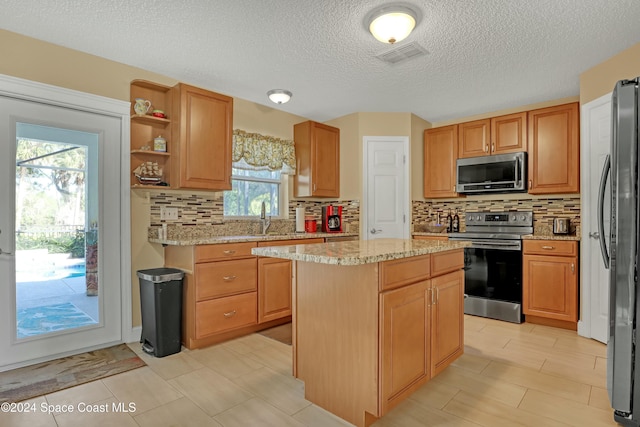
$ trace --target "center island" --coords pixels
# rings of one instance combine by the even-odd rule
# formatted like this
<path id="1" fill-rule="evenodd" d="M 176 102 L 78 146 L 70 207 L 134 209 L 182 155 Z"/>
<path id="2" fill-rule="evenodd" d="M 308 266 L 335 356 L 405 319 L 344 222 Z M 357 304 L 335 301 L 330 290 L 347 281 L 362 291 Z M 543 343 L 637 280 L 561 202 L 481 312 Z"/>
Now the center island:
<path id="1" fill-rule="evenodd" d="M 368 240 L 257 248 L 251 249 L 254 255 L 294 260 L 292 285 L 293 359 L 293 375 L 305 382 L 305 398 L 332 413 L 359 427 L 369 426 L 463 354 L 463 334 L 464 248 L 468 242 L 389 239 Z"/>

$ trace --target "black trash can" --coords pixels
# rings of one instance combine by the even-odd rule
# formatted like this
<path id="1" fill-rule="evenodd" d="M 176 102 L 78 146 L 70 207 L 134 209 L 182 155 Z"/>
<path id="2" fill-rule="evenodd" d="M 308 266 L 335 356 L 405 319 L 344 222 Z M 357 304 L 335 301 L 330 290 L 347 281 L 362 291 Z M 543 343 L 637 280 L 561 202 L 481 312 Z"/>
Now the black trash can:
<path id="1" fill-rule="evenodd" d="M 141 343 L 143 351 L 156 357 L 162 357 L 180 352 L 181 348 L 181 328 L 183 272 L 177 269 L 167 268 L 158 268 L 154 269 L 142 270 L 137 271 L 140 284 L 140 290 L 142 325 Z"/>

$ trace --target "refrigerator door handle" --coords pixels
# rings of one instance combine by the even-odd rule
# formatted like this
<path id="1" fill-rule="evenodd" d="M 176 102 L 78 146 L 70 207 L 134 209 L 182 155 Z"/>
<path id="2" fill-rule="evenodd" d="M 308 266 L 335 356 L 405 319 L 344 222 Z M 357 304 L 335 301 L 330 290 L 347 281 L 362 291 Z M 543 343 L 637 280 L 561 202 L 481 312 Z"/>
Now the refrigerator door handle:
<path id="1" fill-rule="evenodd" d="M 607 247 L 606 246 L 606 241 L 604 229 L 604 203 L 606 183 L 611 169 L 610 155 L 606 155 L 605 161 L 601 176 L 599 189 L 597 219 L 598 230 L 600 237 L 600 247 L 605 267 L 605 268 L 609 269 L 610 263 L 610 259 Z"/>

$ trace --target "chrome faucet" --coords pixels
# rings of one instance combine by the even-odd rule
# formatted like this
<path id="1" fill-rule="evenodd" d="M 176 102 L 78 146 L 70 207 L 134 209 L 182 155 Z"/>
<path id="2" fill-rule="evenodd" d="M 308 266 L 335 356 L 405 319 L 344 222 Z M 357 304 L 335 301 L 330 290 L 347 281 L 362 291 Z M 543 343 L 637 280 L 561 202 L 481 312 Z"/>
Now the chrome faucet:
<path id="1" fill-rule="evenodd" d="M 271 224 L 271 215 L 267 221 L 266 216 L 266 211 L 265 202 L 263 201 L 261 205 L 261 212 L 260 216 L 261 222 L 261 234 L 265 235 L 267 231 Z"/>

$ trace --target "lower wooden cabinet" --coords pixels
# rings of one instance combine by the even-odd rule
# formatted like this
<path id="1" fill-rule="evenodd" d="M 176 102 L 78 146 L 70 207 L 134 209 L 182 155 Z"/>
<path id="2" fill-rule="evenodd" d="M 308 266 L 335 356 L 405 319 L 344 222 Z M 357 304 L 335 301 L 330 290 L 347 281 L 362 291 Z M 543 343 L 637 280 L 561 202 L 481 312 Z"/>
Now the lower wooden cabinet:
<path id="1" fill-rule="evenodd" d="M 250 292 L 239 295 L 208 300 L 196 303 L 195 324 L 195 338 L 204 338 L 213 334 L 238 328 L 244 326 L 252 325 L 256 323 L 257 292 Z"/>
<path id="2" fill-rule="evenodd" d="M 261 323 L 291 315 L 292 311 L 291 290 L 291 282 L 292 264 L 290 260 L 274 258 L 268 258 L 260 257 L 258 261 L 258 322 Z"/>
<path id="3" fill-rule="evenodd" d="M 563 241 L 543 240 L 529 241 L 525 240 L 523 246 L 523 310 L 527 322 L 538 323 L 545 323 L 544 319 L 550 320 L 545 324 L 573 329 L 577 329 L 578 313 L 578 246 L 576 241 Z"/>
<path id="4" fill-rule="evenodd" d="M 295 295 L 293 345 L 294 376 L 305 383 L 305 398 L 355 425 L 371 425 L 376 418 L 382 417 L 456 359 L 463 351 L 463 277 L 464 253 L 462 248 L 446 251 L 375 263 L 345 266 L 296 261 L 294 288 Z"/>
<path id="5" fill-rule="evenodd" d="M 219 244 L 187 246 L 165 246 L 165 266 L 185 270 L 183 285 L 183 302 L 182 341 L 186 348 L 193 349 L 203 347 L 287 322 L 291 319 L 292 309 L 291 287 L 292 283 L 292 262 L 284 259 L 257 257 L 251 254 L 251 249 L 260 246 L 271 246 L 320 243 L 325 240 L 321 238 L 308 239 L 229 243 Z"/>
<path id="6" fill-rule="evenodd" d="M 262 323 L 287 317 L 292 315 L 292 261 L 283 259 L 263 257 L 258 257 L 258 323 Z M 311 238 L 313 239 L 295 240 L 286 240 L 258 242 L 258 247 L 269 246 L 277 246 L 306 244 L 323 243 L 325 239 L 319 238 Z"/>
<path id="7" fill-rule="evenodd" d="M 462 251 L 453 252 L 430 255 L 442 259 L 449 258 L 459 260 L 461 264 L 451 265 L 453 272 L 381 293 L 380 298 L 380 336 L 381 364 L 380 370 L 381 388 L 381 413 L 385 413 L 396 405 L 422 384 L 439 373 L 464 352 L 463 316 L 464 274 L 462 270 Z"/>
<path id="8" fill-rule="evenodd" d="M 430 281 L 428 280 L 382 293 L 380 297 L 381 323 L 380 342 L 382 357 L 381 375 L 382 411 L 385 412 L 396 404 L 395 400 L 401 400 L 405 397 L 403 393 L 407 388 L 430 375 L 430 342 L 429 338 L 431 326 L 430 313 Z"/>
<path id="9" fill-rule="evenodd" d="M 460 270 L 434 278 L 431 282 L 432 297 L 431 316 L 431 377 L 437 375 L 454 360 L 464 353 L 464 330 L 463 326 L 464 306 L 464 272 Z"/>

